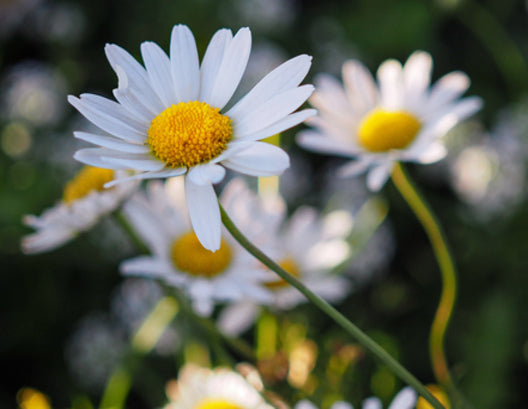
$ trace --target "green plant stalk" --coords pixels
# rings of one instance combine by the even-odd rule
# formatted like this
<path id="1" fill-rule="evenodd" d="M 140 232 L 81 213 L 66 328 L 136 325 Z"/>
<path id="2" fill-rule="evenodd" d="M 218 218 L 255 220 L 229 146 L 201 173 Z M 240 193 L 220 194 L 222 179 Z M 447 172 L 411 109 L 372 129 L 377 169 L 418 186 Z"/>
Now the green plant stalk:
<path id="1" fill-rule="evenodd" d="M 427 390 L 423 384 L 382 348 L 338 311 L 320 297 L 307 288 L 304 284 L 288 273 L 272 260 L 268 257 L 258 248 L 249 241 L 238 229 L 223 208 L 219 201 L 222 222 L 226 228 L 237 241 L 251 254 L 266 266 L 276 273 L 284 280 L 301 292 L 306 298 L 325 313 L 338 324 L 348 333 L 356 339 L 369 351 L 392 370 L 400 379 L 415 389 L 415 391 L 430 403 L 433 408 L 438 409 L 445 409 L 443 405 Z"/>
<path id="2" fill-rule="evenodd" d="M 391 175 L 394 184 L 408 204 L 422 225 L 430 241 L 441 271 L 442 283 L 442 291 L 439 304 L 431 327 L 429 348 L 433 371 L 438 382 L 452 392 L 454 388 L 447 364 L 444 345 L 445 335 L 455 303 L 457 288 L 455 267 L 440 226 L 432 212 L 406 174 L 401 164 L 397 163 Z"/>

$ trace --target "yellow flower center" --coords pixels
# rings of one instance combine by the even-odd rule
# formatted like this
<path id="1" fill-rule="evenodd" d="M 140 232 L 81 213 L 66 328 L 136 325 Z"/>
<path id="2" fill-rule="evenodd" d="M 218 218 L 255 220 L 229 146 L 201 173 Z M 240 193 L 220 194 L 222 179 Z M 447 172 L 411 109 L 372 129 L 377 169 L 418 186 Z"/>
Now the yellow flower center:
<path id="1" fill-rule="evenodd" d="M 242 409 L 244 408 L 240 406 L 222 399 L 205 399 L 197 404 L 194 408 L 195 409 Z"/>
<path id="2" fill-rule="evenodd" d="M 301 277 L 300 276 L 300 270 L 295 261 L 292 257 L 287 257 L 279 261 L 278 264 L 286 271 L 291 275 L 297 278 Z M 284 279 L 280 278 L 272 281 L 265 282 L 263 285 L 269 289 L 274 290 L 280 289 L 288 286 L 289 285 Z"/>
<path id="3" fill-rule="evenodd" d="M 207 162 L 221 154 L 225 149 L 232 136 L 232 130 L 230 118 L 220 113 L 218 108 L 214 108 L 204 102 L 194 101 L 187 103 L 181 102 L 176 105 L 171 105 L 152 120 L 148 133 L 147 142 L 153 155 L 170 167 L 176 168 L 181 167 L 190 167 Z"/>
<path id="4" fill-rule="evenodd" d="M 441 386 L 430 384 L 425 386 L 432 395 L 447 409 L 451 409 L 450 401 L 446 393 Z M 432 405 L 426 401 L 423 397 L 419 397 L 417 402 L 416 409 L 431 409 Z"/>
<path id="5" fill-rule="evenodd" d="M 393 149 L 402 149 L 407 147 L 415 138 L 421 128 L 421 123 L 416 117 L 405 111 L 387 111 L 376 109 L 371 112 L 363 119 L 359 125 L 358 132 L 359 144 L 367 150 L 373 152 L 386 152 Z"/>
<path id="6" fill-rule="evenodd" d="M 211 278 L 225 271 L 231 263 L 232 259 L 232 249 L 222 237 L 220 248 L 215 252 L 205 249 L 199 241 L 194 232 L 190 231 L 179 237 L 172 243 L 170 255 L 173 263 L 176 268 L 181 271 L 197 277 Z"/>
<path id="7" fill-rule="evenodd" d="M 114 178 L 114 171 L 110 169 L 105 169 L 88 166 L 84 166 L 73 179 L 68 182 L 65 186 L 62 199 L 64 203 L 69 204 L 73 203 L 75 201 L 84 197 L 93 191 L 100 191 L 105 190 L 104 184 L 113 180 Z"/>

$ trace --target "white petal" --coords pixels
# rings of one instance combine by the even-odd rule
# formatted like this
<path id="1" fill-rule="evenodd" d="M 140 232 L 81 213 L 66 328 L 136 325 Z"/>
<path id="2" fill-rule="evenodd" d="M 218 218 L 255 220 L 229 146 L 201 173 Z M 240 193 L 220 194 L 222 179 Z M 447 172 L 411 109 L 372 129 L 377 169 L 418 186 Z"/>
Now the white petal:
<path id="1" fill-rule="evenodd" d="M 273 135 L 280 133 L 301 123 L 307 119 L 316 115 L 317 111 L 314 109 L 304 109 L 306 110 L 299 111 L 289 115 L 269 126 L 254 133 L 247 135 L 237 135 L 237 138 L 243 138 L 244 141 L 255 141 L 266 138 Z"/>
<path id="2" fill-rule="evenodd" d="M 131 88 L 123 88 L 121 89 L 117 88 L 113 90 L 113 95 L 120 104 L 128 110 L 130 114 L 136 116 L 140 120 L 150 124 L 152 120 L 159 112 L 154 109 L 154 105 L 148 103 L 148 99 L 136 95 Z"/>
<path id="3" fill-rule="evenodd" d="M 217 77 L 217 74 L 221 65 L 226 49 L 232 39 L 232 32 L 228 29 L 221 29 L 215 33 L 210 42 L 203 58 L 200 72 L 201 84 L 199 100 L 202 101 L 210 101 L 211 97 L 211 93 Z"/>
<path id="4" fill-rule="evenodd" d="M 249 28 L 241 28 L 226 48 L 222 62 L 216 74 L 216 79 L 211 91 L 210 98 L 204 102 L 214 107 L 222 109 L 232 96 L 238 86 L 246 67 L 250 52 L 251 46 L 251 34 Z"/>
<path id="5" fill-rule="evenodd" d="M 391 109 L 397 109 L 401 107 L 402 99 L 402 70 L 401 65 L 398 61 L 390 59 L 382 63 L 378 69 L 377 74 L 381 97 L 381 101 L 384 108 Z"/>
<path id="6" fill-rule="evenodd" d="M 295 110 L 305 102 L 312 93 L 315 88 L 311 85 L 306 85 L 289 90 L 277 95 L 269 100 L 251 113 L 246 115 L 242 120 L 233 123 L 233 133 L 236 135 L 249 135 L 259 131 L 269 126 L 282 119 Z"/>
<path id="7" fill-rule="evenodd" d="M 350 403 L 342 401 L 338 401 L 331 405 L 330 409 L 353 409 L 353 407 Z"/>
<path id="8" fill-rule="evenodd" d="M 137 143 L 141 143 L 145 142 L 147 129 L 143 129 L 132 121 L 129 117 L 125 115 L 125 111 L 122 106 L 107 99 L 104 103 L 99 104 L 95 103 L 95 98 L 99 99 L 99 103 L 106 99 L 94 95 L 88 97 L 89 94 L 83 94 L 80 99 L 73 96 L 68 96 L 68 100 L 81 114 L 98 127 L 107 132 L 121 139 Z"/>
<path id="9" fill-rule="evenodd" d="M 91 166 L 104 168 L 109 169 L 129 169 L 125 166 L 120 164 L 112 164 L 103 159 L 107 157 L 106 154 L 108 152 L 118 152 L 109 149 L 103 148 L 87 148 L 76 151 L 74 155 L 73 154 L 74 159 Z"/>
<path id="10" fill-rule="evenodd" d="M 104 185 L 105 189 L 111 187 L 119 183 L 135 180 L 153 179 L 174 177 L 179 176 L 183 174 L 187 171 L 187 168 L 169 168 L 158 171 L 154 171 L 141 173 L 133 176 L 117 179 L 113 181 L 109 182 Z"/>
<path id="11" fill-rule="evenodd" d="M 367 179 L 367 186 L 371 191 L 376 192 L 380 190 L 383 186 L 387 180 L 390 174 L 392 167 L 392 165 L 388 163 L 384 163 L 373 168 L 368 172 Z"/>
<path id="12" fill-rule="evenodd" d="M 356 176 L 365 172 L 371 164 L 371 162 L 366 160 L 356 160 L 348 163 L 339 168 L 337 172 L 338 177 L 349 177 Z"/>
<path id="13" fill-rule="evenodd" d="M 75 138 L 83 140 L 87 142 L 107 148 L 124 152 L 135 153 L 146 153 L 151 149 L 147 146 L 142 144 L 127 143 L 112 137 L 105 136 L 88 133 L 84 132 L 76 131 L 74 134 Z"/>
<path id="14" fill-rule="evenodd" d="M 299 145 L 306 149 L 316 152 L 333 154 L 347 157 L 356 155 L 361 151 L 355 146 L 329 137 L 315 131 L 304 131 L 299 133 L 296 140 Z"/>
<path id="15" fill-rule="evenodd" d="M 377 103 L 378 95 L 377 87 L 371 74 L 365 66 L 360 62 L 356 60 L 349 60 L 344 63 L 342 70 L 342 74 L 346 92 L 350 101 L 356 108 L 362 114 L 368 111 Z"/>
<path id="16" fill-rule="evenodd" d="M 381 402 L 378 398 L 374 397 L 371 397 L 364 400 L 362 405 L 362 409 L 382 409 L 383 407 Z"/>
<path id="17" fill-rule="evenodd" d="M 39 232 L 24 236 L 21 243 L 23 253 L 28 254 L 36 254 L 52 250 L 64 244 L 73 238 L 78 233 L 73 229 L 69 229 L 66 228 L 62 229 L 45 229 Z"/>
<path id="18" fill-rule="evenodd" d="M 220 248 L 221 234 L 221 220 L 217 197 L 212 184 L 198 185 L 193 182 L 189 177 L 185 177 L 185 191 L 191 224 L 196 235 L 201 244 L 207 249 L 214 252 Z"/>
<path id="19" fill-rule="evenodd" d="M 120 165 L 126 167 L 126 169 L 146 171 L 158 171 L 165 168 L 165 163 L 153 157 L 150 153 L 142 154 L 127 153 L 123 153 L 118 156 L 102 156 L 102 160 L 107 162 L 113 165 Z"/>
<path id="20" fill-rule="evenodd" d="M 429 53 L 418 51 L 412 54 L 408 59 L 403 69 L 403 78 L 405 90 L 405 102 L 407 106 L 412 107 L 416 106 L 420 107 L 424 103 L 423 99 L 426 95 L 427 90 L 430 84 L 430 80 L 432 67 L 432 59 Z"/>
<path id="21" fill-rule="evenodd" d="M 146 71 L 127 51 L 114 44 L 107 44 L 105 47 L 105 53 L 112 67 L 118 76 L 119 84 L 119 88 L 125 89 L 129 89 L 136 95 L 147 101 L 149 106 L 156 112 L 161 112 L 164 108 L 163 104 L 154 91 L 151 86 Z"/>
<path id="22" fill-rule="evenodd" d="M 220 182 L 224 178 L 225 174 L 225 169 L 221 166 L 213 164 L 205 164 L 196 166 L 190 169 L 187 176 L 192 180 L 192 182 L 198 185 L 203 185 Z"/>
<path id="23" fill-rule="evenodd" d="M 448 74 L 439 79 L 432 87 L 429 98 L 427 102 L 427 111 L 433 111 L 440 108 L 444 105 L 449 103 L 461 96 L 469 87 L 470 83 L 469 77 L 464 72 L 456 71 Z"/>
<path id="24" fill-rule="evenodd" d="M 282 64 L 267 75 L 254 87 L 232 108 L 225 114 L 236 121 L 241 120 L 248 114 L 277 94 L 298 86 L 307 74 L 311 65 L 312 57 L 307 55 L 300 55 Z"/>
<path id="25" fill-rule="evenodd" d="M 418 162 L 424 164 L 430 164 L 438 161 L 444 158 L 447 154 L 447 150 L 442 143 L 434 143 L 424 152 L 420 154 L 418 158 Z"/>
<path id="26" fill-rule="evenodd" d="M 256 320 L 258 310 L 256 304 L 251 301 L 244 301 L 232 304 L 225 307 L 220 314 L 217 321 L 217 324 L 220 330 L 227 335 L 236 336 L 247 330 Z"/>
<path id="27" fill-rule="evenodd" d="M 179 101 L 186 102 L 198 100 L 200 83 L 199 72 L 199 63 L 197 50 L 195 40 L 191 31 L 186 25 L 177 25 L 173 27 L 171 38 L 170 50 L 172 74 L 176 95 Z"/>
<path id="28" fill-rule="evenodd" d="M 294 409 L 318 409 L 313 403 L 305 399 L 296 403 L 296 404 L 294 407 Z"/>
<path id="29" fill-rule="evenodd" d="M 404 388 L 398 393 L 389 406 L 388 409 L 413 409 L 417 399 L 417 395 L 415 391 L 409 387 Z"/>
<path id="30" fill-rule="evenodd" d="M 119 268 L 121 273 L 125 275 L 129 275 L 156 278 L 163 278 L 167 275 L 174 274 L 174 269 L 173 269 L 163 261 L 149 256 L 141 256 L 128 260 L 126 260 L 121 263 Z"/>
<path id="31" fill-rule="evenodd" d="M 477 97 L 469 97 L 458 101 L 453 105 L 445 107 L 445 113 L 439 113 L 439 120 L 434 126 L 434 132 L 436 136 L 442 136 L 458 123 L 470 116 L 482 108 L 483 102 L 481 98 Z"/>
<path id="32" fill-rule="evenodd" d="M 230 157 L 222 162 L 223 165 L 233 170 L 252 176 L 271 176 L 280 174 L 289 167 L 290 162 L 288 154 L 279 147 L 263 142 L 254 142 L 250 147 Z"/>
<path id="33" fill-rule="evenodd" d="M 150 42 L 145 42 L 141 44 L 141 52 L 149 78 L 153 88 L 165 106 L 169 106 L 178 102 L 175 94 L 171 71 L 171 64 L 169 58 L 165 53 L 156 43 Z"/>

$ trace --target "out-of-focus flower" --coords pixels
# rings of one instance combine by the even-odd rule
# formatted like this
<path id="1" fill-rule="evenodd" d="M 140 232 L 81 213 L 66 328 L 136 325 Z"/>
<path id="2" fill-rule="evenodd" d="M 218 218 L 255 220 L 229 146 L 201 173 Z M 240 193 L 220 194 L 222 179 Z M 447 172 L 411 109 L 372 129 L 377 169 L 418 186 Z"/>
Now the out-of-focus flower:
<path id="1" fill-rule="evenodd" d="M 13 66 L 3 80 L 2 89 L 6 91 L 2 92 L 1 104 L 3 115 L 8 120 L 21 120 L 35 126 L 47 126 L 56 124 L 62 117 L 66 107 L 63 97 L 65 90 L 65 84 L 64 79 L 60 73 L 41 63 L 28 61 Z"/>
<path id="2" fill-rule="evenodd" d="M 77 132 L 74 136 L 101 147 L 78 150 L 74 156 L 80 161 L 95 166 L 117 169 L 133 169 L 140 172 L 131 178 L 139 179 L 162 178 L 185 175 L 185 188 L 191 223 L 198 239 L 207 250 L 219 250 L 221 243 L 221 222 L 217 199 L 212 185 L 224 179 L 225 167 L 253 176 L 267 176 L 279 174 L 289 166 L 289 157 L 281 148 L 259 141 L 298 124 L 314 114 L 313 108 L 295 112 L 313 92 L 313 85 L 298 86 L 306 75 L 311 64 L 311 57 L 306 55 L 296 57 L 279 66 L 260 81 L 254 88 L 229 109 L 224 108 L 232 98 L 245 70 L 251 47 L 251 35 L 248 28 L 240 29 L 234 37 L 229 29 L 221 29 L 212 37 L 200 67 L 194 38 L 188 27 L 177 24 L 172 31 L 170 59 L 156 43 L 145 42 L 140 46 L 146 69 L 124 50 L 113 44 L 107 45 L 105 49 L 109 61 L 118 76 L 119 86 L 114 92 L 117 102 L 92 94 L 83 94 L 80 99 L 70 95 L 69 100 L 88 120 L 113 136 L 107 136 Z"/>
<path id="3" fill-rule="evenodd" d="M 211 409 L 215 408 L 244 409 L 273 409 L 264 400 L 257 390 L 239 374 L 226 368 L 208 369 L 189 364 L 181 369 L 177 381 L 168 385 L 167 392 L 170 401 L 164 409 Z"/>
<path id="4" fill-rule="evenodd" d="M 280 202 L 280 198 L 260 198 L 246 189 L 245 195 L 254 197 L 245 201 L 256 203 L 252 209 L 254 213 L 248 217 L 254 220 L 266 220 L 262 234 L 258 235 L 253 230 L 247 235 L 263 249 L 270 257 L 314 292 L 329 301 L 339 301 L 350 291 L 350 283 L 342 277 L 329 271 L 346 260 L 351 249 L 345 239 L 351 229 L 352 221 L 350 214 L 346 212 L 336 211 L 322 217 L 312 208 L 304 207 L 299 209 L 286 221 L 286 206 L 275 204 L 271 207 L 266 201 Z M 260 264 L 260 268 L 265 275 L 262 285 L 271 292 L 272 296 L 269 302 L 261 303 L 256 300 L 247 298 L 224 309 L 219 318 L 219 326 L 227 333 L 236 334 L 245 330 L 255 321 L 260 305 L 266 305 L 281 310 L 290 309 L 301 303 L 306 301 L 305 297 L 270 270 Z M 237 212 L 233 212 L 233 220 L 237 223 Z"/>
<path id="5" fill-rule="evenodd" d="M 248 253 L 228 234 L 223 233 L 219 250 L 213 252 L 203 247 L 196 237 L 187 218 L 184 195 L 171 195 L 170 190 L 177 187 L 178 179 L 174 179 L 164 185 L 160 182 L 151 182 L 147 187 L 147 195 L 138 192 L 125 206 L 124 211 L 131 224 L 151 250 L 152 255 L 137 257 L 123 262 L 120 268 L 123 274 L 156 278 L 178 288 L 182 288 L 192 301 L 194 309 L 201 315 L 210 315 L 215 303 L 232 301 L 246 297 L 264 302 L 269 298 L 269 293 L 259 286 L 258 280 L 262 275 L 252 256 Z M 231 207 L 226 203 L 226 208 L 229 212 Z M 222 195 L 221 202 L 225 201 Z"/>
<path id="6" fill-rule="evenodd" d="M 17 402 L 20 409 L 51 409 L 51 405 L 50 400 L 47 396 L 40 392 L 34 389 L 25 387 L 19 390 L 17 394 Z"/>
<path id="7" fill-rule="evenodd" d="M 40 216 L 28 215 L 24 216 L 23 221 L 27 226 L 34 228 L 36 232 L 24 237 L 22 241 L 22 250 L 26 253 L 38 253 L 54 249 L 66 243 L 81 232 L 91 229 L 101 218 L 114 210 L 119 206 L 133 193 L 137 185 L 135 181 L 128 181 L 110 189 L 104 189 L 103 185 L 111 181 L 116 177 L 122 177 L 126 175 L 123 171 L 115 172 L 111 170 L 85 166 L 71 181 L 66 184 L 61 202 L 43 212 Z"/>
<path id="8" fill-rule="evenodd" d="M 440 138 L 456 124 L 480 109 L 482 102 L 478 97 L 459 98 L 469 86 L 469 78 L 461 72 L 453 72 L 443 77 L 429 89 L 432 64 L 431 56 L 425 52 L 414 52 L 403 66 L 396 60 L 386 60 L 377 71 L 377 85 L 370 73 L 358 60 L 348 60 L 343 66 L 344 89 L 333 77 L 322 75 L 317 81 L 317 91 L 309 100 L 318 109 L 320 115 L 307 121 L 316 129 L 301 132 L 298 139 L 300 145 L 310 150 L 355 158 L 339 171 L 342 176 L 356 175 L 368 170 L 367 183 L 370 190 L 377 191 L 383 186 L 397 161 L 409 161 L 423 163 L 432 163 L 443 158 L 447 152 Z"/>
<path id="9" fill-rule="evenodd" d="M 293 23 L 297 14 L 296 5 L 296 0 L 232 0 L 230 8 L 223 8 L 223 19 L 231 24 L 234 19 L 239 21 L 241 25 L 250 25 L 256 31 L 273 32 L 287 27 Z"/>
<path id="10" fill-rule="evenodd" d="M 29 13 L 41 3 L 41 0 L 3 0 L 0 4 L 0 38 L 7 37 L 12 31 L 16 29 Z"/>
<path id="11" fill-rule="evenodd" d="M 417 399 L 417 394 L 409 387 L 404 388 L 397 394 L 389 405 L 387 409 L 414 409 Z M 382 409 L 383 407 L 382 402 L 376 397 L 371 397 L 364 400 L 362 404 L 362 409 Z M 294 409 L 319 409 L 314 404 L 306 400 L 302 400 L 295 405 Z M 339 401 L 333 404 L 329 409 L 353 409 L 353 407 L 350 403 Z"/>
<path id="12" fill-rule="evenodd" d="M 114 322 L 105 315 L 90 315 L 82 320 L 68 342 L 65 353 L 67 363 L 72 374 L 79 384 L 88 389 L 98 391 L 104 386 L 107 381 L 109 376 L 115 368 L 117 364 L 123 356 L 127 347 L 126 338 L 121 328 Z"/>
<path id="13" fill-rule="evenodd" d="M 430 384 L 425 386 L 433 395 L 444 407 L 446 409 L 451 409 L 451 404 L 447 394 L 442 387 L 434 384 Z M 416 409 L 430 409 L 432 408 L 431 404 L 426 401 L 423 397 L 419 397 L 416 405 Z"/>

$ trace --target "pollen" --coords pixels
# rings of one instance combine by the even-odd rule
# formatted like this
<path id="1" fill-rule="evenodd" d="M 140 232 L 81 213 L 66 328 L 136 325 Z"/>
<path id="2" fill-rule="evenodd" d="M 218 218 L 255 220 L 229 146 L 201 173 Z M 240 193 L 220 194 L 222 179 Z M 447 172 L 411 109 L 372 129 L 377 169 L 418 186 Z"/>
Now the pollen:
<path id="1" fill-rule="evenodd" d="M 221 154 L 226 148 L 232 137 L 231 121 L 229 117 L 221 114 L 218 108 L 214 108 L 204 102 L 193 101 L 188 103 L 181 102 L 176 105 L 172 105 L 163 111 L 153 119 L 149 127 L 147 143 L 152 154 L 171 168 L 185 167 L 192 167 L 207 162 Z"/>
<path id="2" fill-rule="evenodd" d="M 243 409 L 242 407 L 236 404 L 227 401 L 222 399 L 205 399 L 196 405 L 193 409 Z"/>
<path id="3" fill-rule="evenodd" d="M 222 238 L 220 248 L 215 252 L 205 249 L 199 241 L 194 232 L 190 231 L 177 238 L 172 244 L 170 251 L 171 258 L 174 265 L 177 269 L 196 277 L 200 277 L 211 278 L 220 274 L 226 270 L 230 266 L 232 259 L 232 250 L 228 243 Z"/>
<path id="4" fill-rule="evenodd" d="M 395 149 L 404 149 L 413 142 L 421 127 L 420 121 L 413 115 L 405 111 L 396 111 L 374 110 L 365 117 L 361 122 L 358 130 L 359 144 L 368 151 L 375 152 L 386 152 Z"/>
<path id="5" fill-rule="evenodd" d="M 300 270 L 294 259 L 291 257 L 286 257 L 278 262 L 279 266 L 280 266 L 291 275 L 296 278 L 300 278 Z M 275 290 L 283 288 L 289 285 L 284 279 L 280 278 L 272 281 L 265 282 L 264 286 L 271 290 Z"/>
<path id="6" fill-rule="evenodd" d="M 69 204 L 88 195 L 90 193 L 94 191 L 101 191 L 105 190 L 104 185 L 114 179 L 114 171 L 110 169 L 104 169 L 96 167 L 84 166 L 73 179 L 68 182 L 65 186 L 62 199 L 64 203 Z"/>

